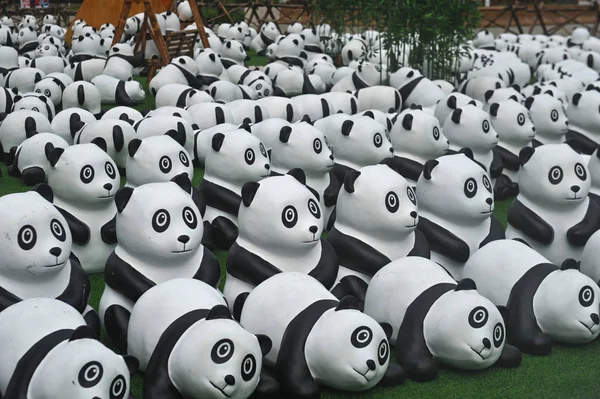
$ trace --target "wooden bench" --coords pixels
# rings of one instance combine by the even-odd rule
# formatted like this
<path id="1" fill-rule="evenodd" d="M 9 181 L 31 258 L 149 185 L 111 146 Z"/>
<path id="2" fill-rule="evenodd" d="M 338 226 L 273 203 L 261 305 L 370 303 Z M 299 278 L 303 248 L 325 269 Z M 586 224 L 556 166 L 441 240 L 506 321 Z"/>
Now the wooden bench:
<path id="1" fill-rule="evenodd" d="M 167 64 L 173 58 L 181 56 L 188 56 L 194 59 L 194 50 L 199 34 L 199 30 L 183 30 L 185 31 L 171 32 L 167 35 L 166 42 L 168 59 L 166 60 Z M 158 68 L 161 67 L 160 63 L 153 62 L 149 60 L 148 82 L 150 82 L 155 75 Z"/>

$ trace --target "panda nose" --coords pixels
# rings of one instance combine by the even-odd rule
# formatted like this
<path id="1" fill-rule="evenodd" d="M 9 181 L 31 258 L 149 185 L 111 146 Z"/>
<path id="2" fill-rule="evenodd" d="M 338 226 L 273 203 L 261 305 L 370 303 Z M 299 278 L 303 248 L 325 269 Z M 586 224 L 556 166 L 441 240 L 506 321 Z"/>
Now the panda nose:
<path id="1" fill-rule="evenodd" d="M 417 213 L 416 211 L 412 211 L 411 210 L 410 215 L 412 218 L 416 218 L 417 217 Z"/>
<path id="2" fill-rule="evenodd" d="M 309 231 L 314 234 L 316 234 L 318 230 L 318 227 L 314 225 L 309 227 Z"/>
<path id="3" fill-rule="evenodd" d="M 493 202 L 492 198 L 487 197 L 489 198 L 486 199 L 486 203 L 489 205 L 492 205 L 493 203 Z"/>
<path id="4" fill-rule="evenodd" d="M 485 348 L 490 349 L 491 347 L 491 343 L 489 339 L 487 338 L 483 338 L 482 342 Z"/>
<path id="5" fill-rule="evenodd" d="M 390 152 L 391 153 L 393 154 L 394 152 L 394 150 L 391 146 L 389 150 Z"/>
<path id="6" fill-rule="evenodd" d="M 106 189 L 108 191 L 110 191 L 113 187 L 114 186 L 110 183 L 108 183 L 103 186 L 105 190 Z"/>
<path id="7" fill-rule="evenodd" d="M 580 187 L 576 185 L 572 186 L 571 186 L 570 190 L 571 188 L 571 192 L 572 190 L 575 194 L 576 193 L 580 191 Z"/>
<path id="8" fill-rule="evenodd" d="M 235 385 L 235 377 L 232 375 L 227 375 L 225 378 L 225 382 L 229 385 Z"/>
<path id="9" fill-rule="evenodd" d="M 62 250 L 61 249 L 57 247 L 54 247 L 49 250 L 50 254 L 56 257 L 58 257 L 62 252 Z"/>
<path id="10" fill-rule="evenodd" d="M 177 240 L 182 243 L 185 244 L 188 242 L 189 242 L 189 236 L 185 235 L 180 235 L 182 236 L 179 236 Z"/>
<path id="11" fill-rule="evenodd" d="M 270 169 L 270 165 L 269 164 L 265 164 L 264 166 L 266 170 L 269 170 Z"/>
<path id="12" fill-rule="evenodd" d="M 569 125 L 569 121 L 567 121 L 569 120 L 565 121 L 565 125 L 568 126 Z"/>
<path id="13" fill-rule="evenodd" d="M 330 160 L 334 160 L 334 158 L 333 154 L 330 154 L 329 156 Z"/>
<path id="14" fill-rule="evenodd" d="M 593 312 L 590 316 L 592 320 L 595 324 L 600 324 L 600 318 L 598 314 L 594 313 Z"/>
<path id="15" fill-rule="evenodd" d="M 534 132 L 536 132 L 536 129 L 533 125 L 532 130 Z"/>
<path id="16" fill-rule="evenodd" d="M 368 370 L 375 370 L 376 368 L 375 362 L 373 360 L 369 359 L 366 363 L 368 368 L 370 369 Z"/>

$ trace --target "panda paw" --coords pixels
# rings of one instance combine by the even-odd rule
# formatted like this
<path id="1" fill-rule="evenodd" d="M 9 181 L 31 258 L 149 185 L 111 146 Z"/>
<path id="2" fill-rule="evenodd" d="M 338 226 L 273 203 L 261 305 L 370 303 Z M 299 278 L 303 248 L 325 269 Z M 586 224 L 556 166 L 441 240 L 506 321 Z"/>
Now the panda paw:
<path id="1" fill-rule="evenodd" d="M 281 397 L 280 388 L 278 381 L 272 376 L 267 373 L 263 371 L 261 374 L 259 382 L 257 387 L 254 392 L 250 397 L 250 399 L 277 399 Z"/>
<path id="2" fill-rule="evenodd" d="M 519 349 L 514 346 L 507 344 L 506 343 L 500 357 L 496 363 L 497 367 L 508 368 L 515 368 L 521 365 L 522 358 L 522 354 Z"/>
<path id="3" fill-rule="evenodd" d="M 522 352 L 532 355 L 544 356 L 551 354 L 551 341 L 550 337 L 544 334 L 539 333 L 524 342 L 521 348 Z"/>
<path id="4" fill-rule="evenodd" d="M 415 363 L 414 367 L 408 370 L 408 377 L 413 380 L 419 382 L 425 382 L 432 381 L 436 378 L 438 370 L 437 366 L 433 360 L 428 358 L 421 358 Z"/>
<path id="5" fill-rule="evenodd" d="M 215 218 L 212 223 L 213 239 L 215 243 L 218 248 L 224 250 L 228 250 L 235 241 L 237 237 L 238 233 L 238 228 L 233 222 L 228 219 L 220 216 Z"/>
<path id="6" fill-rule="evenodd" d="M 21 175 L 25 184 L 28 186 L 34 186 L 38 184 L 46 182 L 46 175 L 43 169 L 38 167 L 32 167 L 24 170 Z"/>
<path id="7" fill-rule="evenodd" d="M 380 383 L 381 387 L 392 387 L 402 385 L 406 378 L 406 373 L 404 369 L 399 365 L 395 363 L 390 362 L 387 370 L 385 374 Z"/>

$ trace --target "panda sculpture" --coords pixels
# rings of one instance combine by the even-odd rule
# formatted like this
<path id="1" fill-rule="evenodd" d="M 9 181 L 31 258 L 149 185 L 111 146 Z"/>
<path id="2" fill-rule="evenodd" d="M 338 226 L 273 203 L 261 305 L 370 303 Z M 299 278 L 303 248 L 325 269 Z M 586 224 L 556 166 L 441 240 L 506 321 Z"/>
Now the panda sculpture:
<path id="1" fill-rule="evenodd" d="M 149 111 L 146 115 L 147 118 L 158 116 L 173 116 L 181 118 L 185 120 L 191 124 L 194 125 L 194 119 L 190 113 L 185 109 L 173 106 L 162 106 L 164 107 L 157 108 Z M 193 126 L 194 130 L 199 126 Z"/>
<path id="2" fill-rule="evenodd" d="M 202 218 L 198 209 L 191 196 L 192 192 L 191 183 L 187 175 L 181 174 L 169 182 L 149 183 L 136 188 L 126 187 L 120 189 L 115 197 L 117 210 L 116 221 L 116 233 L 119 239 L 117 246 L 107 259 L 104 274 L 106 286 L 101 298 L 99 308 L 100 318 L 111 340 L 121 352 L 126 350 L 127 325 L 132 307 L 142 294 L 155 285 L 168 280 L 181 277 L 198 279 L 216 288 L 220 280 L 220 268 L 215 256 L 201 245 L 203 230 Z"/>
<path id="3" fill-rule="evenodd" d="M 197 104 L 202 104 L 213 101 L 212 97 L 208 93 L 189 87 L 188 85 L 176 83 L 173 83 L 162 86 L 158 91 L 155 97 L 155 105 L 157 109 L 164 106 L 175 106 L 181 108 L 183 108 Z"/>
<path id="4" fill-rule="evenodd" d="M 565 141 L 565 136 L 569 129 L 569 120 L 566 114 L 563 104 L 557 99 L 548 94 L 539 94 L 527 98 L 524 104 L 529 111 L 534 125 L 536 129 L 536 136 L 532 141 L 532 145 L 536 147 L 545 144 L 559 144 Z"/>
<path id="5" fill-rule="evenodd" d="M 305 75 L 300 68 L 287 68 L 277 73 L 277 74 L 272 80 L 275 96 L 284 97 L 292 97 L 303 94 L 322 94 L 325 90 L 324 84 L 318 75 Z M 323 85 L 320 90 L 316 87 Z"/>
<path id="6" fill-rule="evenodd" d="M 592 155 L 587 165 L 590 174 L 591 180 L 591 184 L 589 194 L 588 194 L 591 200 L 594 201 L 600 205 L 600 151 L 597 149 Z"/>
<path id="7" fill-rule="evenodd" d="M 218 125 L 233 122 L 233 116 L 230 109 L 223 104 L 208 102 L 204 102 L 202 103 L 194 104 L 187 107 L 186 109 L 192 118 L 193 122 L 200 130 L 212 128 Z"/>
<path id="8" fill-rule="evenodd" d="M 199 73 L 198 77 L 206 87 L 218 80 L 220 75 L 222 74 L 224 70 L 220 54 L 212 49 L 201 49 L 194 59 L 199 68 Z"/>
<path id="9" fill-rule="evenodd" d="M 293 102 L 289 99 L 282 97 L 270 96 L 272 97 L 266 97 L 256 100 L 257 104 L 268 109 L 270 118 L 276 118 L 283 119 L 291 123 L 301 120 L 302 116 L 300 112 Z"/>
<path id="10" fill-rule="evenodd" d="M 0 153 L 6 166 L 12 165 L 15 159 L 17 148 L 27 139 L 33 136 L 38 132 L 53 132 L 49 120 L 43 115 L 37 112 L 29 110 L 17 110 L 4 116 L 0 129 Z"/>
<path id="11" fill-rule="evenodd" d="M 47 298 L 33 298 L 17 303 L 0 313 L 0 349 L 3 355 L 0 371 L 0 394 L 4 398 L 18 398 L 39 399 L 51 397 L 66 397 L 76 399 L 99 397 L 115 399 L 129 398 L 130 384 L 130 376 L 137 371 L 137 360 L 129 356 L 122 357 L 117 355 L 98 341 L 95 332 L 87 326 L 81 315 L 70 306 L 58 300 Z"/>
<path id="12" fill-rule="evenodd" d="M 128 329 L 128 354 L 140 360 L 140 370 L 144 372 L 144 384 L 145 398 L 150 399 L 172 398 L 176 392 L 178 397 L 200 397 L 210 399 L 229 398 L 244 399 L 250 397 L 259 384 L 263 357 L 272 346 L 269 338 L 263 335 L 254 335 L 243 329 L 233 318 L 221 293 L 203 282 L 192 279 L 179 278 L 164 282 L 148 290 L 134 305 Z"/>
<path id="13" fill-rule="evenodd" d="M 355 71 L 350 75 L 343 78 L 334 85 L 331 89 L 332 92 L 353 92 L 373 86 L 381 85 L 387 75 L 387 71 L 385 67 L 379 64 L 373 63 L 366 61 L 360 61 L 357 66 Z M 392 97 L 396 101 L 395 95 L 390 96 Z"/>
<path id="14" fill-rule="evenodd" d="M 94 115 L 88 111 L 80 108 L 68 108 L 56 114 L 51 124 L 51 130 L 54 134 L 59 136 L 69 143 L 69 145 L 73 145 L 73 136 L 72 132 L 76 132 L 80 126 L 79 122 L 82 122 L 86 124 L 95 123 L 96 119 Z"/>
<path id="15" fill-rule="evenodd" d="M 520 151 L 521 168 L 519 173 L 520 193 L 508 209 L 506 238 L 520 238 L 546 258 L 555 264 L 562 264 L 568 257 L 579 261 L 583 249 L 590 236 L 600 228 L 600 206 L 588 197 L 591 181 L 588 170 L 581 156 L 566 144 L 548 144 L 537 148 L 526 147 Z"/>
<path id="16" fill-rule="evenodd" d="M 252 134 L 259 138 L 264 145 L 268 153 L 270 152 L 274 144 L 279 140 L 282 127 L 288 127 L 292 128 L 295 125 L 284 119 L 272 117 L 259 123 L 252 124 L 249 128 Z"/>
<path id="17" fill-rule="evenodd" d="M 244 99 L 251 100 L 251 92 L 240 85 L 234 83 L 226 80 L 217 80 L 209 85 L 206 91 L 211 95 L 213 101 L 221 103 L 228 103 L 232 101 Z"/>
<path id="18" fill-rule="evenodd" d="M 348 172 L 337 199 L 335 224 L 329 233 L 327 239 L 337 254 L 340 266 L 335 286 L 332 291 L 339 299 L 347 294 L 355 296 L 362 304 L 364 300 L 367 286 L 371 278 L 384 266 L 394 260 L 408 256 L 430 257 L 429 245 L 421 232 L 416 229 L 419 218 L 415 192 L 408 182 L 388 165 L 383 164 L 363 167 L 357 171 Z"/>
<path id="19" fill-rule="evenodd" d="M 582 344 L 593 341 L 600 334 L 600 319 L 598 312 L 600 301 L 600 290 L 595 281 L 577 270 L 578 264 L 572 260 L 565 262 L 560 268 L 524 243 L 514 240 L 499 240 L 489 244 L 471 257 L 464 267 L 464 276 L 475 281 L 480 293 L 497 305 L 508 307 L 507 332 L 508 342 L 517 347 L 523 352 L 534 355 L 550 355 L 552 342 L 560 342 L 570 344 Z"/>
<path id="20" fill-rule="evenodd" d="M 224 134 L 230 131 L 234 131 L 240 129 L 240 128 L 250 130 L 249 125 L 243 125 L 239 126 L 231 123 L 222 123 L 214 126 L 198 130 L 195 133 L 194 152 L 193 157 L 194 155 L 195 166 L 203 168 L 205 167 L 206 154 L 211 149 L 211 141 L 214 134 L 218 133 L 222 133 Z"/>
<path id="21" fill-rule="evenodd" d="M 474 161 L 468 150 L 463 153 L 443 156 L 426 162 L 422 173 L 417 182 L 416 192 L 419 203 L 419 217 L 417 229 L 421 231 L 429 243 L 431 251 L 431 259 L 444 267 L 457 280 L 462 279 L 462 267 L 472 254 L 489 242 L 505 237 L 504 229 L 499 220 L 493 215 L 494 205 L 492 184 L 484 167 Z M 445 200 L 440 203 L 440 197 Z"/>
<path id="22" fill-rule="evenodd" d="M 64 74 L 52 74 L 47 76 L 36 84 L 34 89 L 35 93 L 42 94 L 52 101 L 56 110 L 60 111 L 62 104 L 62 100 L 63 92 L 67 85 L 73 83 L 71 78 Z"/>
<path id="23" fill-rule="evenodd" d="M 598 130 L 600 126 L 600 117 L 599 113 L 600 101 L 600 91 L 593 89 L 574 94 L 567 108 L 567 113 L 570 123 L 567 135 L 568 142 L 574 142 L 578 150 L 589 156 L 596 150 L 600 141 Z"/>
<path id="24" fill-rule="evenodd" d="M 101 138 L 96 138 L 93 143 L 70 146 L 65 149 L 59 148 L 52 148 L 46 155 L 51 167 L 48 171 L 48 184 L 54 192 L 54 204 L 66 220 L 73 239 L 73 252 L 79 260 L 86 273 L 95 273 L 103 271 L 106 260 L 116 244 L 116 235 L 114 225 L 114 220 L 116 209 L 113 199 L 120 182 L 119 173 L 116 165 L 106 152 L 106 142 Z"/>
<path id="25" fill-rule="evenodd" d="M 144 60 L 143 54 L 141 51 L 134 55 L 134 48 L 126 44 L 116 44 L 110 48 L 105 66 L 103 72 L 104 75 L 110 76 L 122 81 L 128 81 L 132 79 L 134 68 L 142 65 Z"/>
<path id="26" fill-rule="evenodd" d="M 47 171 L 51 167 L 46 157 L 46 150 L 54 148 L 66 148 L 70 145 L 64 139 L 57 135 L 52 133 L 38 133 L 27 139 L 19 146 L 16 152 L 15 160 L 8 171 L 10 175 L 22 178 L 24 183 L 29 186 L 33 186 L 46 181 Z"/>
<path id="27" fill-rule="evenodd" d="M 269 109 L 262 104 L 260 104 L 253 100 L 245 99 L 231 101 L 225 105 L 231 112 L 233 118 L 232 123 L 237 124 L 249 124 L 261 122 L 270 118 Z"/>
<path id="28" fill-rule="evenodd" d="M 140 104 L 145 100 L 146 96 L 144 89 L 140 83 L 136 81 L 126 81 L 118 79 L 108 75 L 103 74 L 95 77 L 90 81 L 99 89 L 102 104 L 114 104 L 131 107 Z"/>
<path id="29" fill-rule="evenodd" d="M 337 256 L 328 242 L 321 238 L 324 222 L 318 196 L 306 183 L 304 173 L 299 169 L 295 169 L 282 176 L 272 176 L 257 182 L 248 182 L 243 186 L 238 215 L 239 235 L 229 251 L 227 261 L 227 276 L 224 293 L 230 306 L 235 310 L 237 301 L 242 300 L 246 293 L 273 275 L 283 272 L 294 271 L 309 274 L 321 282 L 327 289 L 331 289 L 336 279 L 339 269 Z"/>
<path id="30" fill-rule="evenodd" d="M 160 116 L 155 116 L 147 117 L 136 122 L 133 126 L 136 131 L 136 137 L 141 139 L 152 136 L 160 136 L 171 130 L 175 130 L 180 133 L 184 133 L 185 139 L 184 146 L 190 155 L 194 153 L 194 130 L 192 124 L 180 117 L 165 115 Z"/>
<path id="31" fill-rule="evenodd" d="M 291 99 L 292 103 L 303 117 L 308 117 L 310 121 L 318 120 L 329 116 L 336 113 L 332 103 L 319 95 L 313 94 L 305 94 L 303 95 L 296 96 Z"/>
<path id="32" fill-rule="evenodd" d="M 82 108 L 92 113 L 98 119 L 101 115 L 101 94 L 97 87 L 91 83 L 82 81 L 77 81 L 68 85 L 63 92 L 62 101 L 62 109 L 75 108 Z"/>
<path id="33" fill-rule="evenodd" d="M 402 107 L 409 108 L 413 105 L 419 105 L 423 107 L 435 107 L 440 100 L 446 96 L 443 90 L 430 80 L 422 75 L 418 70 L 406 67 L 402 67 L 390 76 L 390 85 L 398 90 L 402 99 Z"/>
<path id="34" fill-rule="evenodd" d="M 400 111 L 402 107 L 402 99 L 398 90 L 388 86 L 373 86 L 360 89 L 355 92 L 355 95 L 358 100 L 358 111 L 379 110 L 385 113 L 395 113 Z"/>
<path id="35" fill-rule="evenodd" d="M 191 57 L 181 56 L 172 59 L 168 65 L 161 69 L 159 73 L 153 78 L 149 85 L 151 94 L 155 97 L 159 90 L 159 89 L 168 84 L 176 83 L 185 84 L 191 87 L 199 90 L 202 89 L 203 83 L 197 78 L 198 72 L 199 74 L 198 66 Z"/>
<path id="36" fill-rule="evenodd" d="M 591 236 L 586 244 L 582 253 L 580 264 L 580 271 L 589 277 L 599 285 L 600 285 L 600 267 L 598 267 L 598 258 L 600 247 L 600 233 L 596 232 Z"/>
<path id="37" fill-rule="evenodd" d="M 104 112 L 101 119 L 103 120 L 108 119 L 118 119 L 126 121 L 132 125 L 141 120 L 145 118 L 144 117 L 141 112 L 133 108 L 122 106 L 116 106 Z"/>
<path id="38" fill-rule="evenodd" d="M 381 323 L 388 323 L 392 330 L 390 342 L 395 346 L 396 361 L 406 370 L 408 378 L 421 382 L 434 380 L 438 373 L 438 363 L 464 370 L 480 370 L 496 365 L 506 367 L 518 367 L 521 361 L 521 353 L 514 347 L 506 343 L 506 326 L 502 314 L 506 309 L 499 309 L 489 300 L 477 292 L 474 282 L 467 278 L 457 283 L 444 269 L 434 262 L 420 257 L 406 257 L 392 262 L 382 268 L 372 278 L 366 293 L 365 313 Z"/>
<path id="39" fill-rule="evenodd" d="M 454 92 L 447 95 L 439 101 L 435 108 L 434 114 L 437 119 L 442 127 L 445 122 L 449 114 L 458 108 L 471 104 L 483 109 L 483 104 L 479 102 L 464 94 L 458 92 Z"/>
<path id="40" fill-rule="evenodd" d="M 15 97 L 14 110 L 28 110 L 32 111 L 37 112 L 44 116 L 51 122 L 55 114 L 55 108 L 53 102 L 43 94 L 33 92 L 20 95 L 19 97 Z"/>

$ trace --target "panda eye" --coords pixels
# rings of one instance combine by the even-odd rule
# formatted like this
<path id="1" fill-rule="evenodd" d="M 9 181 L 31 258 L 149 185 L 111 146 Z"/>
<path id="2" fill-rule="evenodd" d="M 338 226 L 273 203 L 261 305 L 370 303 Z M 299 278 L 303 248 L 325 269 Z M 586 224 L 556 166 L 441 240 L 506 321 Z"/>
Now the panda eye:
<path id="1" fill-rule="evenodd" d="M 475 179 L 474 178 L 470 178 L 465 181 L 464 188 L 464 192 L 467 197 L 468 198 L 472 198 L 476 195 L 477 191 L 477 183 Z"/>
<path id="2" fill-rule="evenodd" d="M 110 178 L 113 179 L 116 177 L 116 172 L 115 168 L 112 164 L 111 162 L 106 162 L 105 165 L 105 171 Z"/>
<path id="3" fill-rule="evenodd" d="M 36 89 L 35 92 L 39 94 L 41 94 L 41 90 L 40 89 Z"/>
<path id="4" fill-rule="evenodd" d="M 187 155 L 182 151 L 180 151 L 179 155 L 179 159 L 184 166 L 188 167 L 189 165 L 189 160 Z"/>
<path id="5" fill-rule="evenodd" d="M 594 293 L 593 289 L 589 286 L 585 286 L 580 290 L 579 295 L 579 300 L 580 304 L 584 307 L 588 307 L 592 305 L 595 296 Z"/>
<path id="6" fill-rule="evenodd" d="M 385 364 L 389 357 L 389 346 L 388 341 L 384 339 L 385 340 L 382 340 L 378 348 L 378 361 L 381 367 Z"/>
<path id="7" fill-rule="evenodd" d="M 551 119 L 554 123 L 555 122 L 559 119 L 559 114 L 557 110 L 552 110 L 551 113 Z"/>
<path id="8" fill-rule="evenodd" d="M 50 90 L 46 89 L 44 92 L 44 94 L 48 97 L 52 96 L 51 95 L 51 94 Z"/>
<path id="9" fill-rule="evenodd" d="M 296 225 L 298 218 L 298 214 L 296 209 L 294 206 L 288 205 L 283 209 L 282 214 L 282 223 L 283 223 L 285 227 L 290 228 L 294 227 Z"/>
<path id="10" fill-rule="evenodd" d="M 269 89 L 265 89 L 264 94 L 265 96 L 269 96 L 270 95 L 270 91 Z"/>
<path id="11" fill-rule="evenodd" d="M 159 163 L 159 167 L 162 173 L 166 174 L 170 172 L 172 168 L 172 165 L 171 160 L 168 156 L 164 156 L 160 158 Z"/>
<path id="12" fill-rule="evenodd" d="M 417 205 L 417 200 L 414 192 L 412 188 L 411 187 L 407 187 L 407 195 L 409 199 L 413 205 Z"/>
<path id="13" fill-rule="evenodd" d="M 365 326 L 361 326 L 354 330 L 351 336 L 351 342 L 354 347 L 359 348 L 364 348 L 369 345 L 372 339 L 373 335 L 372 331 L 369 327 Z"/>
<path id="14" fill-rule="evenodd" d="M 125 379 L 122 375 L 120 375 L 115 378 L 111 384 L 110 391 L 110 399 L 123 399 L 127 390 L 127 385 Z"/>
<path id="15" fill-rule="evenodd" d="M 385 200 L 385 204 L 387 209 L 390 213 L 395 213 L 399 208 L 399 200 L 398 196 L 395 192 L 391 191 L 386 194 Z"/>
<path id="16" fill-rule="evenodd" d="M 551 184 L 556 185 L 560 183 L 562 181 L 563 177 L 563 171 L 561 167 L 559 166 L 553 166 L 555 167 L 551 168 L 548 174 L 548 178 Z"/>
<path id="17" fill-rule="evenodd" d="M 482 122 L 482 128 L 484 132 L 484 133 L 488 133 L 490 129 L 489 121 L 487 119 Z"/>
<path id="18" fill-rule="evenodd" d="M 321 215 L 320 208 L 316 201 L 312 198 L 308 200 L 308 208 L 310 212 L 316 219 L 320 219 Z"/>
<path id="19" fill-rule="evenodd" d="M 254 356 L 250 354 L 244 358 L 244 359 L 242 363 L 241 372 L 243 380 L 247 382 L 251 380 L 255 374 L 256 372 L 256 361 Z"/>
<path id="20" fill-rule="evenodd" d="M 517 123 L 520 125 L 518 126 L 523 126 L 525 123 L 525 114 L 521 113 L 517 116 Z"/>
<path id="21" fill-rule="evenodd" d="M 155 231 L 159 233 L 166 231 L 170 224 L 170 215 L 165 209 L 161 209 L 156 211 L 152 219 L 152 226 Z"/>
<path id="22" fill-rule="evenodd" d="M 182 212 L 182 216 L 186 225 L 192 229 L 195 229 L 197 226 L 197 218 L 195 212 L 189 207 L 185 207 Z"/>
<path id="23" fill-rule="evenodd" d="M 484 326 L 487 322 L 489 316 L 486 308 L 479 306 L 471 311 L 469 315 L 469 324 L 474 328 L 480 328 Z"/>
<path id="24" fill-rule="evenodd" d="M 52 219 L 50 226 L 52 233 L 59 241 L 64 242 L 66 239 L 66 233 L 61 223 L 56 219 Z"/>
<path id="25" fill-rule="evenodd" d="M 485 174 L 482 179 L 483 183 L 484 186 L 489 193 L 492 193 L 492 188 L 491 183 L 489 179 Z"/>
<path id="26" fill-rule="evenodd" d="M 439 129 L 437 126 L 433 128 L 433 136 L 436 141 L 438 141 L 440 137 L 440 134 Z"/>
<path id="27" fill-rule="evenodd" d="M 233 356 L 234 350 L 234 346 L 233 342 L 229 339 L 222 339 L 216 343 L 213 347 L 211 351 L 211 357 L 214 363 L 218 364 L 222 364 L 228 361 Z"/>
<path id="28" fill-rule="evenodd" d="M 32 107 L 32 111 L 39 112 L 39 109 L 36 107 Z"/>
<path id="29" fill-rule="evenodd" d="M 103 374 L 103 369 L 101 364 L 96 361 L 92 361 L 83 366 L 80 371 L 78 377 L 78 381 L 81 387 L 86 388 L 90 388 L 98 384 L 102 378 Z"/>
<path id="30" fill-rule="evenodd" d="M 19 230 L 18 235 L 18 243 L 21 248 L 26 251 L 31 250 L 35 245 L 37 238 L 36 230 L 30 225 L 25 225 Z"/>
<path id="31" fill-rule="evenodd" d="M 261 90 L 262 88 L 262 84 L 258 84 L 256 87 L 257 90 Z"/>
<path id="32" fill-rule="evenodd" d="M 584 166 L 580 163 L 576 163 L 575 168 L 574 166 L 575 173 L 580 180 L 585 181 L 587 177 L 587 173 Z"/>
<path id="33" fill-rule="evenodd" d="M 254 163 L 255 159 L 255 154 L 253 150 L 253 149 L 248 148 L 245 152 L 245 160 L 248 165 L 252 165 Z"/>
<path id="34" fill-rule="evenodd" d="M 315 138 L 313 142 L 313 148 L 315 152 L 315 153 L 320 154 L 322 150 L 322 143 L 320 139 L 319 138 Z"/>
<path id="35" fill-rule="evenodd" d="M 497 323 L 495 327 L 494 328 L 493 335 L 494 347 L 499 348 L 502 344 L 504 340 L 504 328 L 502 324 L 503 323 Z"/>
<path id="36" fill-rule="evenodd" d="M 85 184 L 87 184 L 91 183 L 94 178 L 95 172 L 94 173 L 94 168 L 90 165 L 86 165 L 81 169 L 80 176 L 81 181 Z"/>
<path id="37" fill-rule="evenodd" d="M 375 146 L 375 147 L 380 148 L 382 145 L 383 141 L 382 136 L 380 133 L 377 133 L 374 135 L 373 142 Z"/>

